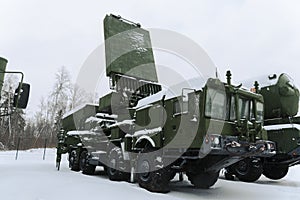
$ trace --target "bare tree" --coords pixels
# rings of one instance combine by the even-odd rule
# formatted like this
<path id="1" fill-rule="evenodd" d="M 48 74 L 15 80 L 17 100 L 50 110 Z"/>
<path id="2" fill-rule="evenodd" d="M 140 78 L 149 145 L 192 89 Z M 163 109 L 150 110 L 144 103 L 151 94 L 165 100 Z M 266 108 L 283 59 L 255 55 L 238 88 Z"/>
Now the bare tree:
<path id="1" fill-rule="evenodd" d="M 70 74 L 65 67 L 60 67 L 55 76 L 55 80 L 54 84 L 53 89 L 46 98 L 44 97 L 41 98 L 39 108 L 32 119 L 28 119 L 27 125 L 25 129 L 24 135 L 26 138 L 30 138 L 24 148 L 29 148 L 36 147 L 34 148 L 42 147 L 46 138 L 48 141 L 48 146 L 52 147 L 56 146 L 56 135 L 61 127 L 61 120 L 64 114 L 68 111 L 76 107 L 85 103 L 90 103 L 94 102 L 94 95 L 86 92 L 81 88 L 77 85 L 71 83 L 71 79 Z"/>
<path id="2" fill-rule="evenodd" d="M 70 74 L 64 66 L 59 69 L 55 75 L 55 80 L 53 90 L 49 94 L 47 98 L 42 97 L 40 101 L 39 110 L 35 114 L 31 124 L 27 131 L 31 130 L 34 140 L 33 147 L 41 147 L 43 144 L 42 140 L 48 139 L 48 145 L 52 146 L 56 146 L 56 134 L 58 127 L 57 121 L 61 120 L 62 115 L 65 113 L 69 102 L 72 86 L 71 88 Z M 31 133 L 26 133 L 29 135 Z"/>
<path id="3" fill-rule="evenodd" d="M 55 81 L 53 90 L 50 94 L 49 100 L 50 100 L 48 105 L 49 107 L 49 126 L 51 130 L 49 132 L 49 142 L 52 143 L 54 139 L 55 141 L 57 128 L 55 122 L 60 119 L 57 118 L 58 113 L 61 117 L 66 111 L 69 100 L 71 87 L 71 83 L 70 74 L 64 66 L 62 66 L 55 75 Z"/>
<path id="4" fill-rule="evenodd" d="M 93 94 L 89 93 L 88 93 L 78 85 L 77 84 L 73 84 L 71 90 L 71 97 L 70 102 L 68 107 L 69 109 L 67 110 L 70 110 L 85 103 L 90 103 L 94 102 L 94 98 Z"/>
<path id="5" fill-rule="evenodd" d="M 70 75 L 69 73 L 63 65 L 58 71 L 55 75 L 55 82 L 54 86 L 53 91 L 51 94 L 51 100 L 50 105 L 51 109 L 50 116 L 50 120 L 54 121 L 55 117 L 58 112 L 58 111 L 62 110 L 63 114 L 66 111 L 68 102 L 69 100 L 71 88 L 71 84 Z"/>

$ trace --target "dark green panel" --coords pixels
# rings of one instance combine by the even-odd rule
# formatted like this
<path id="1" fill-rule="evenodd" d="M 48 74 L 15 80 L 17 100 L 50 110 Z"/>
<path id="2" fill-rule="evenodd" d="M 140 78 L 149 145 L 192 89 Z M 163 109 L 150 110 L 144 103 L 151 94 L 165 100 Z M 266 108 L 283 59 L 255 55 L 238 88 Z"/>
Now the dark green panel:
<path id="1" fill-rule="evenodd" d="M 112 105 L 111 101 L 113 93 L 110 93 L 104 96 L 99 99 L 99 110 L 100 112 L 104 112 L 111 113 L 111 103 Z"/>
<path id="2" fill-rule="evenodd" d="M 273 85 L 262 87 L 259 93 L 263 95 L 265 102 L 265 119 L 270 119 L 280 117 L 287 117 L 294 116 L 298 113 L 299 95 L 299 91 L 297 87 L 293 84 L 293 80 L 287 75 L 285 74 L 281 74 L 278 79 L 277 83 Z"/>
<path id="3" fill-rule="evenodd" d="M 84 130 L 85 128 L 85 123 L 86 119 L 90 117 L 95 115 L 98 109 L 98 106 L 86 104 L 86 105 L 78 109 L 76 109 L 68 113 L 67 113 L 63 116 L 62 123 L 63 129 L 67 131 L 76 130 Z"/>
<path id="4" fill-rule="evenodd" d="M 134 77 L 145 80 L 156 82 L 158 81 L 157 76 L 151 42 L 149 32 L 143 29 L 138 25 L 124 20 L 122 18 L 118 18 L 112 15 L 107 15 L 104 20 L 105 51 L 106 57 L 106 70 L 107 76 L 112 76 L 113 73 L 120 74 L 125 74 L 129 76 Z"/>
<path id="5" fill-rule="evenodd" d="M 298 142 L 298 138 L 300 137 L 300 133 L 298 129 L 294 128 L 288 128 L 284 129 L 272 130 L 267 131 L 268 135 L 268 139 L 272 141 L 275 141 L 277 146 L 277 153 L 288 153 L 298 147 L 299 147 Z"/>

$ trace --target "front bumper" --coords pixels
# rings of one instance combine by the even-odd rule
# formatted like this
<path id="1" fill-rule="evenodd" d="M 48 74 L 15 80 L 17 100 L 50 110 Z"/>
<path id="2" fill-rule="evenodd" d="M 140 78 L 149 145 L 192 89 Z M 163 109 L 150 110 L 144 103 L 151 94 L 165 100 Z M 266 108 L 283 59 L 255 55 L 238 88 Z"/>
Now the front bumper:
<path id="1" fill-rule="evenodd" d="M 251 143 L 243 141 L 239 141 L 238 137 L 234 136 L 209 135 L 207 135 L 204 139 L 203 144 L 199 152 L 199 157 L 202 158 L 209 154 L 214 155 L 223 155 L 236 156 L 243 157 L 243 158 L 255 156 L 256 157 L 270 157 L 276 154 L 276 147 L 274 142 L 265 140 L 261 140 L 254 142 L 256 143 Z"/>
<path id="2" fill-rule="evenodd" d="M 205 139 L 202 147 L 199 153 L 199 158 L 202 158 L 206 156 L 206 161 L 208 161 L 216 155 L 219 159 L 207 164 L 206 171 L 212 171 L 217 172 L 223 168 L 227 167 L 239 161 L 249 157 L 273 157 L 276 153 L 275 148 L 275 143 L 271 141 L 262 140 L 251 143 L 243 141 L 239 141 L 238 137 L 232 136 L 208 135 Z"/>

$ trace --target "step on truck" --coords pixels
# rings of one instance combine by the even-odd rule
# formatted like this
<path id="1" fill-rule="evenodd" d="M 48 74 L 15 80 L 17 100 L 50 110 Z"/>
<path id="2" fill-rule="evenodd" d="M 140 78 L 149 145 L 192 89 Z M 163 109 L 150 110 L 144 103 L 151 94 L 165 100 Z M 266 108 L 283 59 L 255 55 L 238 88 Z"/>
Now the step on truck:
<path id="1" fill-rule="evenodd" d="M 254 91 L 255 90 L 264 97 L 264 127 L 267 132 L 268 139 L 276 143 L 276 155 L 267 158 L 255 157 L 248 158 L 237 163 L 231 166 L 226 169 L 225 177 L 231 181 L 235 177 L 242 181 L 251 182 L 258 180 L 262 174 L 268 178 L 275 180 L 281 179 L 287 175 L 289 168 L 300 163 L 300 117 L 297 117 L 299 102 L 299 91 L 291 77 L 284 73 L 282 74 L 273 74 L 268 76 L 264 76 L 258 79 L 255 85 Z"/>
<path id="2" fill-rule="evenodd" d="M 117 116 L 112 123 L 104 128 L 98 124 L 87 131 L 99 130 L 101 136 L 106 142 L 95 148 L 84 142 L 84 138 L 74 132 L 69 133 L 63 128 L 59 134 L 62 143 L 58 145 L 58 167 L 61 157 L 60 146 L 66 147 L 65 153 L 69 153 L 69 161 L 72 161 L 72 151 L 76 150 L 75 163 L 83 163 L 83 168 L 93 168 L 88 172 L 93 172 L 95 166 L 104 166 L 110 180 L 119 181 L 137 181 L 141 187 L 153 192 L 169 192 L 169 183 L 177 173 L 185 173 L 192 184 L 198 188 L 208 188 L 215 184 L 219 176 L 219 171 L 223 168 L 231 165 L 247 157 L 256 156 L 268 157 L 273 155 L 275 146 L 273 142 L 268 141 L 262 126 L 263 120 L 263 99 L 261 95 L 243 89 L 239 86 L 231 85 L 231 72 L 227 72 L 227 83 L 222 82 L 217 78 L 210 78 L 204 83 L 199 82 L 198 88 L 182 88 L 182 94 L 175 95 L 158 84 L 152 49 L 146 49 L 135 45 L 136 49 L 114 61 L 109 61 L 118 44 L 127 43 L 131 38 L 127 35 L 139 35 L 139 40 L 145 38 L 149 46 L 150 38 L 149 33 L 136 24 L 117 16 L 109 15 L 104 19 L 105 40 L 123 31 L 127 32 L 126 36 L 110 41 L 106 46 L 107 75 L 110 79 L 112 92 L 100 99 L 98 113 Z M 147 74 L 141 71 L 128 75 L 129 69 L 137 64 L 151 63 L 147 68 Z M 70 137 L 78 136 L 79 140 L 70 145 L 64 142 Z M 89 123 L 87 115 L 84 119 L 79 116 L 79 120 Z"/>

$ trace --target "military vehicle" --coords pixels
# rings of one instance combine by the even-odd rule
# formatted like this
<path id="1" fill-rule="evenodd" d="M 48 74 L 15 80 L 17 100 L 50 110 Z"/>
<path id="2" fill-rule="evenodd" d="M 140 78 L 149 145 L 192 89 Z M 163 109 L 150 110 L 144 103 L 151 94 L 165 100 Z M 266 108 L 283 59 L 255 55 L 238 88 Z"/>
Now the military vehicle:
<path id="1" fill-rule="evenodd" d="M 30 89 L 30 85 L 26 83 L 23 83 L 23 80 L 24 76 L 22 72 L 14 71 L 6 71 L 6 67 L 8 62 L 7 60 L 1 57 L 0 58 L 0 100 L 3 95 L 1 94 L 4 81 L 5 77 L 5 74 L 17 74 L 21 76 L 21 80 L 20 80 L 19 84 L 14 93 L 13 100 L 12 102 L 9 102 L 9 108 L 5 107 L 0 107 L 0 116 L 6 116 L 12 114 L 15 110 L 15 108 L 18 108 L 23 109 L 27 107 L 29 96 Z M 10 101 L 10 99 L 7 100 Z"/>
<path id="2" fill-rule="evenodd" d="M 270 179 L 277 180 L 286 176 L 290 167 L 300 163 L 300 117 L 296 117 L 298 112 L 299 96 L 299 90 L 294 84 L 292 79 L 285 73 L 278 75 L 274 74 L 269 76 L 266 76 L 259 81 L 260 89 L 258 87 L 258 83 L 255 84 L 256 91 L 264 97 L 264 127 L 267 131 L 268 139 L 276 143 L 276 155 L 268 158 L 260 158 L 258 157 L 245 159 L 231 166 L 226 169 L 225 177 L 228 179 L 233 179 L 235 175 L 240 181 L 252 182 L 258 180 L 262 173 L 263 174 Z"/>
<path id="3" fill-rule="evenodd" d="M 98 130 L 98 142 L 90 137 L 84 138 L 96 145 L 90 148 L 90 143 L 86 143 L 80 133 L 74 127 L 72 133 L 66 131 L 70 129 L 66 124 L 58 135 L 63 140 L 59 140 L 57 162 L 59 167 L 61 153 L 69 153 L 69 162 L 71 167 L 74 163 L 82 163 L 82 170 L 88 169 L 89 175 L 93 172 L 96 166 L 105 166 L 109 179 L 116 181 L 129 181 L 130 177 L 138 182 L 141 187 L 153 192 L 169 192 L 168 184 L 176 173 L 185 173 L 192 184 L 198 188 L 208 188 L 215 184 L 219 176 L 219 171 L 223 168 L 231 165 L 245 158 L 253 156 L 268 157 L 274 155 L 275 143 L 266 140 L 267 136 L 262 128 L 263 118 L 263 99 L 261 95 L 243 89 L 239 86 L 231 85 L 231 72 L 227 72 L 227 83 L 222 82 L 217 78 L 210 78 L 203 84 L 199 83 L 198 88 L 182 88 L 182 94 L 173 94 L 168 90 L 163 89 L 158 83 L 149 33 L 137 24 L 124 19 L 118 16 L 108 15 L 104 21 L 107 74 L 110 78 L 112 93 L 100 98 L 99 106 L 96 112 L 103 116 L 107 113 L 103 121 L 114 119 L 108 126 L 102 127 L 98 124 L 87 131 L 87 135 Z M 79 138 L 79 140 L 66 144 L 69 136 Z M 88 116 L 78 118 L 89 123 Z M 67 147 L 64 152 L 60 151 L 60 147 Z M 142 68 L 134 69 L 143 64 Z M 111 118 L 112 114 L 117 118 Z M 78 169 L 78 164 L 74 169 Z"/>

